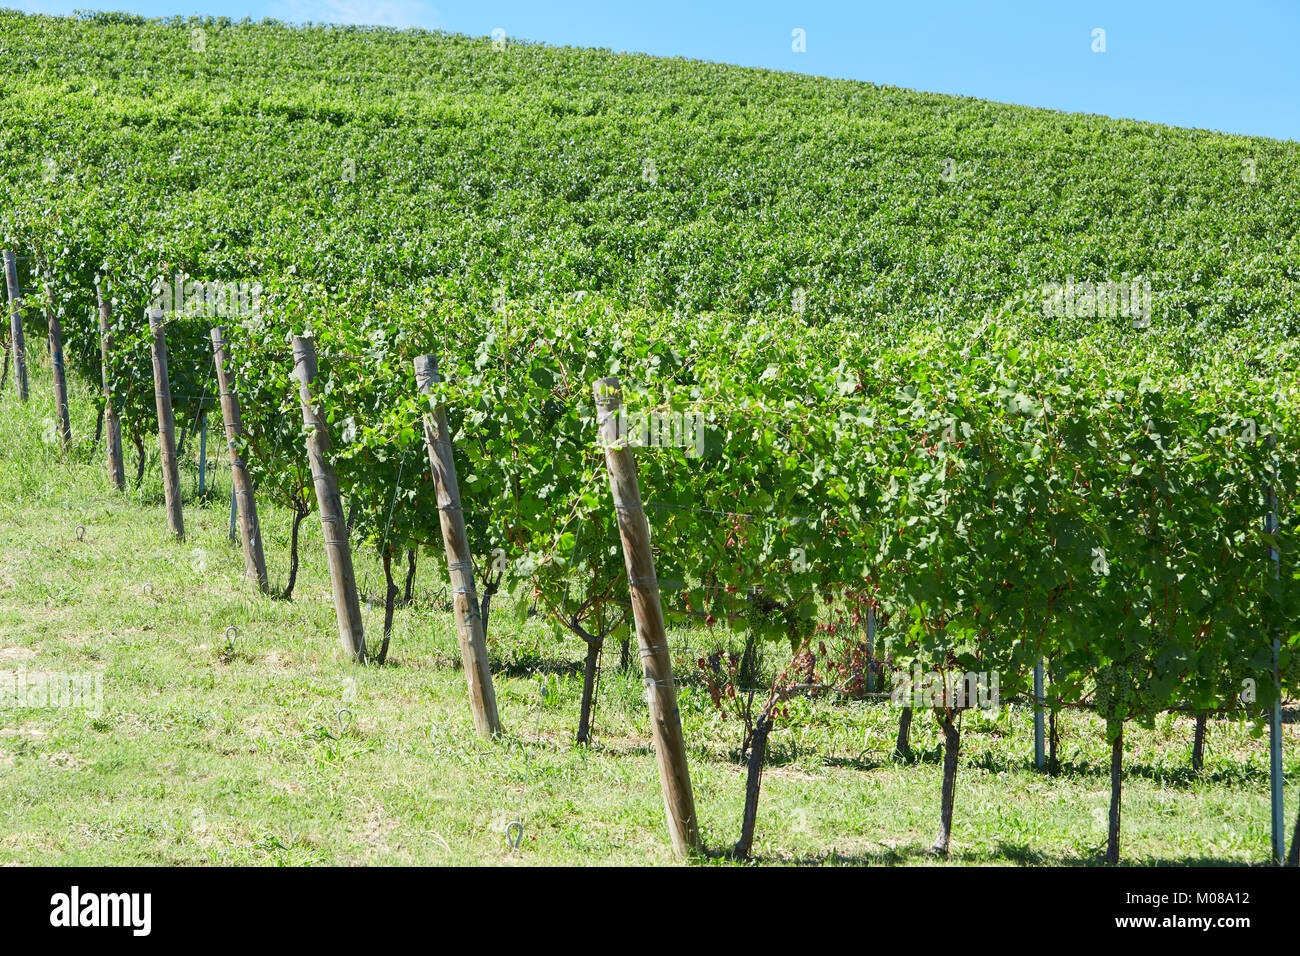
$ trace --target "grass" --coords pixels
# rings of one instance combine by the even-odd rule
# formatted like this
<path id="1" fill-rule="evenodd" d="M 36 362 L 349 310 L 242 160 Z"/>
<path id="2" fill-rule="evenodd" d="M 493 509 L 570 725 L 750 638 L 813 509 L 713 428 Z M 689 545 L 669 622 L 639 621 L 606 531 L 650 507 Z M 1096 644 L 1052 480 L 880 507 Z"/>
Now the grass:
<path id="1" fill-rule="evenodd" d="M 90 447 L 96 412 L 90 390 L 75 382 L 71 403 L 76 447 L 68 454 L 49 441 L 53 425 L 49 364 L 32 350 L 32 401 L 19 404 L 12 382 L 0 398 L 0 672 L 96 672 L 102 681 L 102 708 L 0 708 L 0 863 L 77 865 L 664 864 L 672 863 L 639 677 L 617 669 L 617 653 L 606 653 L 593 747 L 573 747 L 581 679 L 577 641 L 559 638 L 542 620 L 495 607 L 489 638 L 505 736 L 485 743 L 473 735 L 446 588 L 430 559 L 422 562 L 413 606 L 399 609 L 386 667 L 357 667 L 346 662 L 338 646 L 318 523 L 306 522 L 302 568 L 294 601 L 270 601 L 243 580 L 239 549 L 227 542 L 229 476 L 217 463 L 211 470 L 212 490 L 198 496 L 193 442 L 183 472 L 187 540 L 174 542 L 166 530 L 155 449 L 141 488 L 110 490 L 99 451 Z M 754 858 L 760 863 L 877 863 L 927 865 L 1100 863 L 1105 841 L 1108 753 L 1100 727 L 1088 714 L 1069 713 L 1062 720 L 1062 773 L 1054 778 L 1034 772 L 1028 711 L 1012 708 L 994 720 L 965 716 L 953 853 L 946 864 L 925 853 L 938 822 L 940 747 L 932 721 L 918 719 L 912 735 L 919 758 L 904 764 L 890 759 L 896 714 L 886 703 L 811 701 L 795 726 L 779 726 L 765 775 Z M 1165 718 L 1152 730 L 1128 729 L 1124 797 L 1123 861 L 1138 864 L 1263 863 L 1269 855 L 1267 741 L 1242 724 L 1213 721 L 1200 774 L 1189 770 L 1191 720 Z M 682 713 L 702 831 L 715 863 L 740 834 L 744 768 L 737 762 L 738 728 L 713 710 L 686 662 L 713 640 L 706 631 L 681 630 L 669 635 L 681 647 Z M 286 564 L 290 514 L 260 503 L 269 564 L 282 578 Z M 1287 724 L 1288 831 L 1293 826 L 1299 763 L 1296 723 Z M 362 586 L 373 596 L 382 593 L 382 575 L 372 554 L 357 554 Z M 368 603 L 365 612 L 368 635 L 382 629 L 382 608 Z M 507 840 L 507 826 L 522 823 L 517 848 Z"/>

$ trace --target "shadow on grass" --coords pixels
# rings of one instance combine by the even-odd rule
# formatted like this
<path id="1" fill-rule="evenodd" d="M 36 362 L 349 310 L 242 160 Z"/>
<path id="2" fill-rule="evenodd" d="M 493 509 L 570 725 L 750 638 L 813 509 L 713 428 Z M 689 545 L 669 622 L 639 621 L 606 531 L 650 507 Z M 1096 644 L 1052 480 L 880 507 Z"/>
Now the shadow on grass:
<path id="1" fill-rule="evenodd" d="M 1000 841 L 994 847 L 983 849 L 953 849 L 946 861 L 934 855 L 928 846 L 915 844 L 845 854 L 834 849 L 821 853 L 797 857 L 789 857 L 754 855 L 751 863 L 761 865 L 823 866 L 827 865 L 888 866 L 920 862 L 938 865 L 987 866 L 1007 865 L 1049 867 L 1094 868 L 1107 866 L 1103 847 L 1094 855 L 1083 856 L 1045 853 L 1023 844 Z M 1121 859 L 1119 866 L 1219 867 L 1252 865 L 1241 863 L 1230 863 L 1218 858 L 1192 855 L 1177 857 L 1145 858 L 1128 861 Z M 728 858 L 728 851 L 707 854 L 710 859 Z"/>
<path id="2" fill-rule="evenodd" d="M 852 769 L 866 772 L 872 771 L 896 762 L 897 758 L 893 757 L 884 750 L 873 749 L 862 752 L 852 757 L 834 756 L 823 757 L 822 766 Z"/>
<path id="3" fill-rule="evenodd" d="M 1197 785 L 1262 786 L 1268 783 L 1268 768 L 1262 765 L 1238 766 L 1222 765 L 1197 771 L 1188 766 L 1175 766 L 1125 761 L 1124 780 L 1144 779 L 1164 786 L 1187 789 Z M 823 756 L 822 766 L 870 772 L 892 764 L 942 766 L 943 746 L 937 741 L 932 747 L 912 749 L 910 755 L 903 757 L 884 748 L 870 748 L 852 756 Z M 494 673 L 504 677 L 525 678 L 550 674 L 580 676 L 584 667 L 580 661 L 548 659 L 530 651 L 506 659 L 493 659 L 491 666 Z M 963 757 L 961 765 L 996 773 L 1038 773 L 1031 756 L 1002 755 L 986 751 L 971 759 Z M 1055 773 L 1041 775 L 1049 779 L 1053 777 L 1109 780 L 1109 762 L 1060 761 Z M 770 739 L 764 766 L 770 768 L 783 767 L 805 758 L 809 754 L 796 743 Z M 737 745 L 724 752 L 716 747 L 697 747 L 692 749 L 699 757 L 743 766 L 747 761 Z M 652 753 L 650 746 L 617 749 L 619 753 Z M 599 735 L 592 749 L 600 750 Z"/>
<path id="4" fill-rule="evenodd" d="M 1186 789 L 1198 784 L 1219 784 L 1231 786 L 1267 784 L 1269 778 L 1268 769 L 1263 766 L 1220 766 L 1214 769 L 1193 770 L 1190 766 L 1172 766 L 1126 761 L 1123 766 L 1124 780 L 1144 779 L 1163 785 Z M 1032 758 L 1003 756 L 985 752 L 966 764 L 994 773 L 1037 772 Z M 1056 774 L 1043 774 L 1046 778 L 1052 776 L 1109 780 L 1110 772 L 1109 763 L 1062 761 Z M 918 754 L 913 762 L 942 763 L 942 747 L 936 747 L 931 750 Z"/>
<path id="5" fill-rule="evenodd" d="M 564 661 L 544 658 L 534 653 L 524 653 L 508 659 L 493 658 L 490 665 L 493 674 L 513 678 L 527 678 L 543 674 L 582 675 L 583 667 L 581 662 L 569 660 Z"/>
<path id="6" fill-rule="evenodd" d="M 1167 787 L 1189 789 L 1197 785 L 1250 786 L 1262 787 L 1268 784 L 1268 769 L 1261 766 L 1223 766 L 1198 772 L 1186 767 L 1127 762 L 1124 766 L 1124 781 L 1145 780 Z M 1036 771 L 1032 758 L 1001 756 L 986 752 L 972 759 L 962 758 L 961 766 L 993 773 L 1030 774 L 1049 780 L 1053 778 L 1098 780 L 1109 786 L 1110 764 L 1064 761 L 1054 775 Z M 910 756 L 904 757 L 881 748 L 871 748 L 852 756 L 821 756 L 821 766 L 870 772 L 892 765 L 904 766 L 943 765 L 943 747 L 937 744 L 930 748 L 913 750 Z M 792 742 L 770 745 L 764 764 L 765 768 L 779 768 L 807 758 L 809 753 Z M 737 746 L 725 752 L 711 748 L 700 753 L 710 759 L 744 766 L 746 762 Z"/>

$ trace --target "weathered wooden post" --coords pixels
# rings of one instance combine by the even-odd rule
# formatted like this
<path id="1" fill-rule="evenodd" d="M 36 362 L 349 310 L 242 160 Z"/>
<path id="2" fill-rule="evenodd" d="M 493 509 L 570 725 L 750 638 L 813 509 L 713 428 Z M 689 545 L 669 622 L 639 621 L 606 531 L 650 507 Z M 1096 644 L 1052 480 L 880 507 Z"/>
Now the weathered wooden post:
<path id="1" fill-rule="evenodd" d="M 307 449 L 323 530 L 341 646 L 357 663 L 366 663 L 366 645 L 353 564 L 336 476 L 328 460 L 330 441 L 324 420 L 316 406 L 311 386 L 317 376 L 317 363 L 313 339 L 293 335 L 292 343 L 294 367 L 293 374 L 298 380 L 304 425 L 307 431 Z"/>
<path id="2" fill-rule="evenodd" d="M 1043 702 L 1044 698 L 1044 661 L 1040 658 L 1035 664 L 1033 673 L 1034 701 L 1033 719 L 1034 723 L 1034 760 L 1036 769 L 1041 772 L 1045 767 L 1046 758 L 1045 753 L 1044 718 Z"/>
<path id="3" fill-rule="evenodd" d="M 101 348 L 102 380 L 105 407 L 104 412 L 106 443 L 109 477 L 114 487 L 120 491 L 125 489 L 125 477 L 122 451 L 120 418 L 113 404 L 109 367 L 109 359 L 112 348 L 112 323 L 111 300 L 105 293 L 104 284 L 96 280 L 96 292 L 98 305 Z"/>
<path id="4" fill-rule="evenodd" d="M 255 499 L 247 468 L 239 453 L 238 440 L 242 433 L 242 427 L 238 398 L 234 393 L 226 369 L 227 347 L 223 327 L 214 327 L 210 332 L 223 419 L 230 454 L 234 499 L 237 505 L 247 579 L 255 582 L 264 593 L 269 587 Z"/>
<path id="5" fill-rule="evenodd" d="M 485 638 L 485 632 L 474 580 L 472 557 L 467 537 L 445 408 L 436 404 L 423 418 L 424 436 L 433 477 L 453 595 L 453 608 L 475 727 L 480 736 L 489 737 L 500 733 L 501 729 Z M 430 395 L 438 374 L 436 356 L 426 355 L 414 359 L 417 388 L 422 395 Z"/>
<path id="6" fill-rule="evenodd" d="M 164 330 L 165 311 L 158 308 L 150 308 L 148 315 L 152 338 L 151 349 L 156 406 L 158 421 L 165 500 L 169 529 L 179 538 L 185 537 L 181 502 L 179 472 L 175 441 L 174 418 L 170 391 Z"/>
<path id="7" fill-rule="evenodd" d="M 47 282 L 45 290 L 50 350 L 53 370 L 53 382 L 56 410 L 56 416 L 63 450 L 68 451 L 71 447 L 71 433 L 67 394 L 66 372 L 62 341 L 61 324 L 53 304 L 53 286 Z"/>
<path id="8" fill-rule="evenodd" d="M 641 500 L 633 451 L 620 433 L 619 416 L 623 398 L 617 376 L 598 380 L 594 386 L 598 422 L 623 549 L 661 784 L 674 851 L 683 856 L 700 847 L 698 828 L 658 584 L 650 545 L 648 525 Z"/>
<path id="9" fill-rule="evenodd" d="M 11 339 L 15 362 L 15 370 L 20 399 L 25 402 L 29 399 L 28 383 L 22 312 L 20 304 L 20 290 L 18 284 L 16 261 L 13 253 L 7 250 L 2 253 L 11 311 Z"/>

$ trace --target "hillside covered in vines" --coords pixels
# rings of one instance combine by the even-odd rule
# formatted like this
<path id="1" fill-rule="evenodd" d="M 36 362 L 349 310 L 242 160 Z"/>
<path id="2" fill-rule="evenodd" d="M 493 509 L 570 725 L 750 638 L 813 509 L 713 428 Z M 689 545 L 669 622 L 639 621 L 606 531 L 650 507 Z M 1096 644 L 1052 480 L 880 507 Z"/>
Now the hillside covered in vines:
<path id="1" fill-rule="evenodd" d="M 191 421 L 212 399 L 209 324 L 227 324 L 258 491 L 301 510 L 310 506 L 286 335 L 315 337 L 342 490 L 354 507 L 357 538 L 391 556 L 437 543 L 437 513 L 423 466 L 412 358 L 439 355 L 480 578 L 524 591 L 561 625 L 594 643 L 625 632 L 627 589 L 594 426 L 593 380 L 618 374 L 630 408 L 704 416 L 702 448 L 648 447 L 638 461 L 670 613 L 805 644 L 834 607 L 879 611 L 883 645 L 896 665 L 1000 672 L 1004 693 L 1024 691 L 1035 661 L 1052 661 L 1052 701 L 1091 702 L 1117 725 L 1174 706 L 1229 707 L 1249 680 L 1265 701 L 1296 688 L 1300 615 L 1295 543 L 1300 397 L 1300 145 L 714 64 L 422 32 L 100 15 L 63 19 L 0 13 L 0 220 L 6 245 L 23 253 L 29 316 L 35 338 L 46 306 L 62 317 L 70 362 L 92 381 L 101 377 L 95 286 L 111 284 L 115 321 L 114 400 L 136 438 L 156 431 L 144 311 L 162 281 L 257 282 L 263 294 L 255 315 L 169 323 L 177 414 Z M 1098 307 L 1095 295 L 1070 315 L 1044 309 L 1043 288 L 1081 283 L 1149 286 L 1149 308 L 1138 317 Z"/>

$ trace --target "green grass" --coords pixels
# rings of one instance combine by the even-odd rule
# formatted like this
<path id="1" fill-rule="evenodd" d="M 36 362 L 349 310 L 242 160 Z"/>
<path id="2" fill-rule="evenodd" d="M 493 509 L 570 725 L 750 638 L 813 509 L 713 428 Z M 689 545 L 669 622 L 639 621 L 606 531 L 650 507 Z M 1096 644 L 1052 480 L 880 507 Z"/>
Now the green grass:
<path id="1" fill-rule="evenodd" d="M 0 708 L 0 862 L 11 864 L 635 864 L 672 862 L 639 678 L 617 670 L 617 653 L 606 653 L 593 747 L 574 748 L 581 649 L 535 619 L 498 609 L 489 636 L 505 738 L 489 744 L 474 737 L 444 583 L 424 559 L 414 606 L 398 610 L 390 662 L 380 668 L 349 665 L 338 648 L 318 523 L 305 524 L 304 565 L 293 602 L 268 600 L 243 581 L 240 552 L 226 541 L 229 471 L 212 468 L 213 494 L 199 499 L 191 445 L 184 471 L 187 541 L 176 543 L 166 532 L 155 452 L 142 487 L 119 495 L 108 488 L 100 453 L 88 447 L 95 423 L 92 395 L 78 384 L 71 403 L 77 447 L 67 456 L 44 438 L 52 420 L 48 364 L 33 352 L 32 401 L 21 406 L 11 383 L 0 399 L 0 671 L 101 672 L 103 711 Z M 919 718 L 914 729 L 915 764 L 888 761 L 896 715 L 886 704 L 814 702 L 775 734 L 759 814 L 754 856 L 761 863 L 936 863 L 926 852 L 938 821 L 940 750 L 933 725 Z M 1108 751 L 1096 722 L 1076 712 L 1063 718 L 1063 772 L 1055 778 L 1033 772 L 1031 718 L 1022 708 L 992 720 L 965 718 L 952 864 L 1098 864 L 1104 843 Z M 1239 724 L 1212 722 L 1204 771 L 1189 770 L 1190 720 L 1169 718 L 1150 730 L 1129 728 L 1122 857 L 1133 864 L 1259 863 L 1268 856 L 1267 743 Z M 681 647 L 682 711 L 699 817 L 706 843 L 716 854 L 738 837 L 744 782 L 736 723 L 719 719 L 685 661 L 713 640 L 707 632 L 682 630 L 670 636 Z M 286 568 L 289 515 L 262 505 L 262 518 L 273 579 Z M 1289 830 L 1300 769 L 1295 723 L 1286 725 Z M 358 554 L 358 576 L 373 595 L 383 591 L 377 562 Z M 510 847 L 504 829 L 512 820 L 523 823 L 522 845 Z M 368 634 L 382 627 L 382 608 L 366 605 Z M 542 677 L 559 682 L 559 695 L 542 698 Z M 225 652 L 225 630 L 239 628 L 233 652 Z"/>

